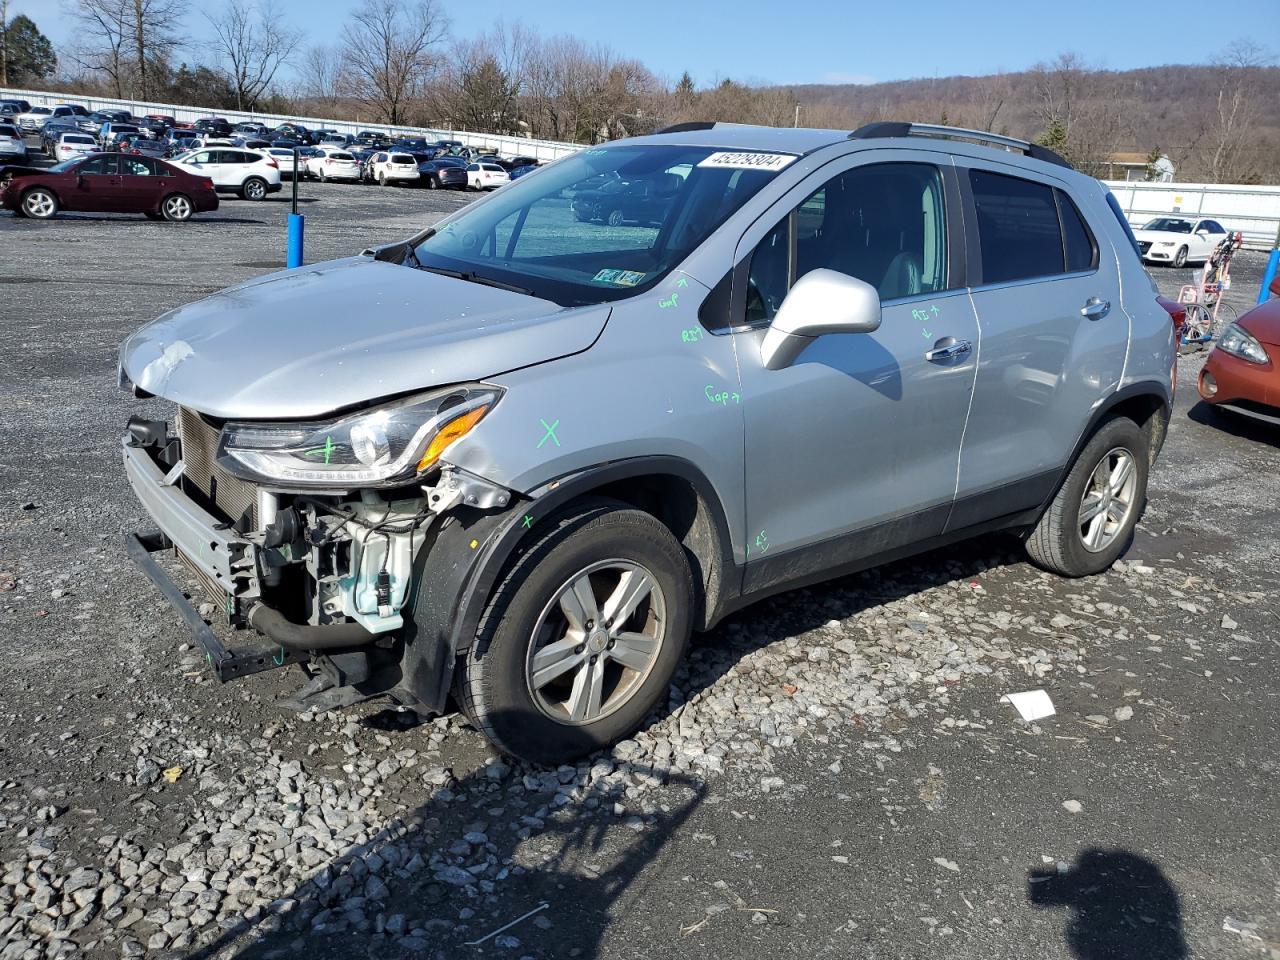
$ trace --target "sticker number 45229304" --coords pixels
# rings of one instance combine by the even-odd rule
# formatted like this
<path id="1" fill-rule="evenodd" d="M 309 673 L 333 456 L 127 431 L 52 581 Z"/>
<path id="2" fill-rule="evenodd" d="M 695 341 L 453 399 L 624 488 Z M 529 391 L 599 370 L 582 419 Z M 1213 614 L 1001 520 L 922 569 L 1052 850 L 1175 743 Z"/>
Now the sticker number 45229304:
<path id="1" fill-rule="evenodd" d="M 696 164 L 704 168 L 757 169 L 775 172 L 781 170 L 798 158 L 792 155 L 773 153 L 733 152 L 714 152 Z"/>

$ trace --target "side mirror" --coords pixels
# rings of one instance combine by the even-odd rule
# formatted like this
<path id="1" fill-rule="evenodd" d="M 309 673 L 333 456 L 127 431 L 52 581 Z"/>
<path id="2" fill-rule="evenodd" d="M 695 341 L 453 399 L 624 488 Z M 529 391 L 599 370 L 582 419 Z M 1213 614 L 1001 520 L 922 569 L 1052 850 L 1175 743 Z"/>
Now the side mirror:
<path id="1" fill-rule="evenodd" d="M 869 333 L 877 330 L 881 322 L 881 306 L 877 290 L 866 282 L 830 269 L 820 268 L 811 271 L 799 279 L 785 297 L 761 345 L 761 357 L 766 369 L 776 370 L 788 367 L 817 336 L 833 333 Z"/>

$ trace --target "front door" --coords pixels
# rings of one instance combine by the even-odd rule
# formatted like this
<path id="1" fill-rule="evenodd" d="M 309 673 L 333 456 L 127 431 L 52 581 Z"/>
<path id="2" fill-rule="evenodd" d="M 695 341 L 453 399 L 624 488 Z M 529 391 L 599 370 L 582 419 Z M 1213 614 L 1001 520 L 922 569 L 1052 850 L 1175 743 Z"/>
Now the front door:
<path id="1" fill-rule="evenodd" d="M 756 244 L 746 263 L 745 317 L 738 319 L 753 329 L 735 334 L 741 385 L 728 402 L 742 404 L 746 430 L 747 593 L 824 572 L 940 534 L 953 501 L 959 455 L 974 378 L 978 334 L 975 316 L 952 259 L 960 228 L 947 235 L 959 198 L 939 167 L 919 160 L 919 151 L 877 151 L 877 162 L 840 161 L 844 170 L 820 172 L 798 187 L 742 242 Z M 787 369 L 765 370 L 759 353 L 764 332 L 794 280 L 817 268 L 829 268 L 872 283 L 881 295 L 882 323 L 875 333 L 826 335 L 816 338 Z"/>
<path id="2" fill-rule="evenodd" d="M 960 467 L 957 505 L 950 526 L 955 528 L 1035 507 L 1051 494 L 1092 411 L 1120 384 L 1130 326 L 1122 304 L 1114 253 L 1103 236 L 1095 236 L 1064 185 L 1050 177 L 1030 175 L 1024 169 L 957 158 L 957 172 L 971 194 L 980 256 L 970 267 L 974 284 L 972 295 L 981 328 L 981 357 Z"/>
<path id="3" fill-rule="evenodd" d="M 118 173 L 116 154 L 108 154 L 95 157 L 85 161 L 76 168 L 76 185 L 68 193 L 70 202 L 63 205 L 70 209 L 94 212 L 110 212 L 119 210 L 121 205 L 121 179 Z"/>

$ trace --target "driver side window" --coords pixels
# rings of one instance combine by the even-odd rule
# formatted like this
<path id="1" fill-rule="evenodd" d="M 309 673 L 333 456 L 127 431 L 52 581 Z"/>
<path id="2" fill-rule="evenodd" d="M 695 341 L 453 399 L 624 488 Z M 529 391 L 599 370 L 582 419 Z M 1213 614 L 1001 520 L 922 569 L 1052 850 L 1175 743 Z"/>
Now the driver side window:
<path id="1" fill-rule="evenodd" d="M 762 239 L 752 254 L 748 269 L 746 323 L 771 322 L 792 283 L 814 269 L 825 268 L 861 279 L 875 287 L 883 301 L 947 290 L 946 229 L 941 175 L 934 166 L 915 163 L 886 163 L 858 167 L 834 177 L 810 195 Z"/>

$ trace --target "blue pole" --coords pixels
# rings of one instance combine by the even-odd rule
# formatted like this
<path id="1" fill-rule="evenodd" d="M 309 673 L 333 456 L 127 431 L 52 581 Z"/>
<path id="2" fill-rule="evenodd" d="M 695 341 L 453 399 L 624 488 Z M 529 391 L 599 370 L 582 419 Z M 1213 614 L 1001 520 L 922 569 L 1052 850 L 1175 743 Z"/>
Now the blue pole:
<path id="1" fill-rule="evenodd" d="M 1257 301 L 1258 305 L 1266 302 L 1270 294 L 1269 289 L 1275 277 L 1280 266 L 1280 246 L 1276 246 L 1271 252 L 1263 277 Z"/>
<path id="2" fill-rule="evenodd" d="M 304 252 L 304 216 L 291 212 L 288 217 L 287 248 L 287 268 L 294 268 L 299 267 L 303 264 Z"/>

